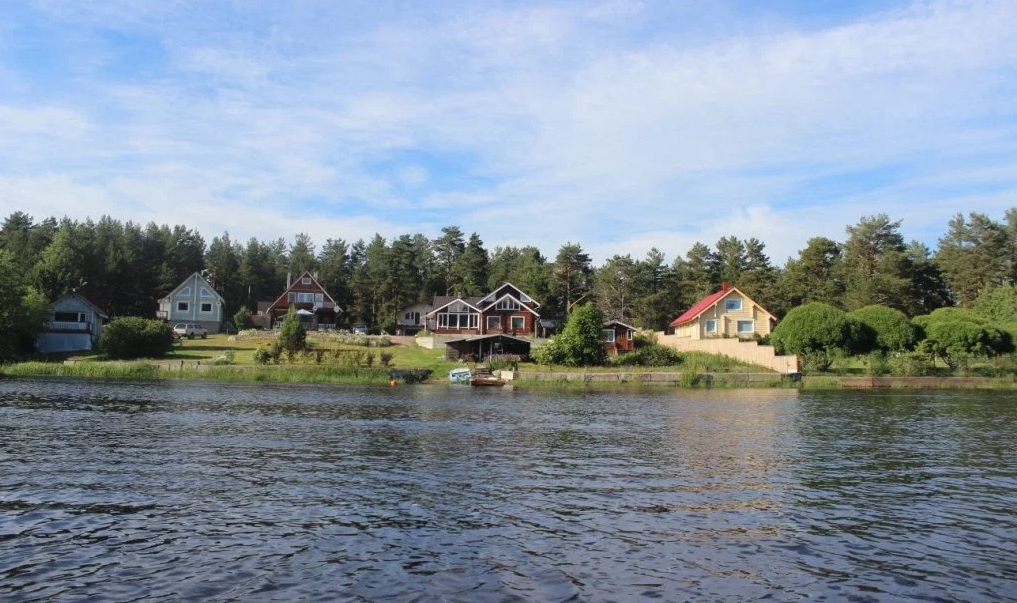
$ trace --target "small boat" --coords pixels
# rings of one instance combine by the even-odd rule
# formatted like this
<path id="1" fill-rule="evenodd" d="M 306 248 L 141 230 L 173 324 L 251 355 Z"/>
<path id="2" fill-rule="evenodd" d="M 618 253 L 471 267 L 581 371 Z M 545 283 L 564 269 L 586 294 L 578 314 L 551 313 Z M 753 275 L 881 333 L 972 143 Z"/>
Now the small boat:
<path id="1" fill-rule="evenodd" d="M 473 377 L 473 375 L 470 369 L 465 367 L 459 367 L 461 368 L 456 368 L 449 371 L 449 382 L 452 384 L 464 384 L 462 385 L 471 384 Z"/>
<path id="2" fill-rule="evenodd" d="M 486 367 L 477 367 L 475 374 L 469 383 L 475 387 L 500 387 L 505 385 L 505 381 L 502 380 L 493 376 L 490 370 Z"/>

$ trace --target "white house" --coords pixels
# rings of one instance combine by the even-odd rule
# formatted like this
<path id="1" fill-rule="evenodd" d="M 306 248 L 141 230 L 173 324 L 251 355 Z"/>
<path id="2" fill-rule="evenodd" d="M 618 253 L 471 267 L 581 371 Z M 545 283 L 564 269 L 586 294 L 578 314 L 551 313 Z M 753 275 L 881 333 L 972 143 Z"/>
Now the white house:
<path id="1" fill-rule="evenodd" d="M 223 322 L 224 300 L 199 272 L 195 272 L 174 289 L 170 294 L 159 300 L 159 309 L 156 317 L 172 323 L 195 323 L 202 326 L 210 333 L 218 333 Z"/>
<path id="2" fill-rule="evenodd" d="M 97 347 L 104 323 L 108 320 L 108 316 L 86 298 L 74 291 L 49 304 L 49 320 L 46 331 L 40 335 L 36 341 L 36 347 L 40 353 L 53 353 L 87 351 Z"/>

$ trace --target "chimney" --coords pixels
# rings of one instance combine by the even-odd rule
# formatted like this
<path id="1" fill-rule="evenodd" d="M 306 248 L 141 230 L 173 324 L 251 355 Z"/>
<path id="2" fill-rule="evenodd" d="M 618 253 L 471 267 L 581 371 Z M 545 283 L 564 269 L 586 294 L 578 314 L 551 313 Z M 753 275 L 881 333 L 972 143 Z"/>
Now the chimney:
<path id="1" fill-rule="evenodd" d="M 292 276 L 291 272 L 287 271 L 286 285 L 287 290 L 291 285 Z"/>
<path id="2" fill-rule="evenodd" d="M 313 277 L 315 280 L 319 280 L 319 273 L 317 270 L 313 272 Z"/>
<path id="3" fill-rule="evenodd" d="M 730 290 L 731 286 L 729 282 L 725 281 L 723 282 L 722 283 L 722 291 L 725 292 Z"/>

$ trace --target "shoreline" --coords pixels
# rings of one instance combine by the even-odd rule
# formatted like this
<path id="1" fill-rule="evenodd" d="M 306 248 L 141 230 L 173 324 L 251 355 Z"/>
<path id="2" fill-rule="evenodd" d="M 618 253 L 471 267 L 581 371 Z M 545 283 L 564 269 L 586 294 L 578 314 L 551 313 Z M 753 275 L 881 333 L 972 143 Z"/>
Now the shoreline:
<path id="1" fill-rule="evenodd" d="M 941 389 L 1017 389 L 1017 380 L 1013 377 L 886 377 L 830 375 L 807 375 L 797 379 L 775 373 L 685 373 L 672 371 L 644 372 L 600 372 L 596 371 L 542 372 L 530 370 L 520 372 L 506 384 L 530 388 L 583 390 L 654 389 L 874 389 L 916 390 Z M 125 363 L 62 363 L 30 362 L 0 366 L 0 378 L 7 379 L 50 377 L 116 381 L 217 381 L 221 382 L 332 385 L 391 385 L 389 368 L 361 368 L 315 365 L 273 366 L 195 364 L 137 361 Z M 448 383 L 445 375 L 440 373 L 421 383 L 434 385 Z"/>

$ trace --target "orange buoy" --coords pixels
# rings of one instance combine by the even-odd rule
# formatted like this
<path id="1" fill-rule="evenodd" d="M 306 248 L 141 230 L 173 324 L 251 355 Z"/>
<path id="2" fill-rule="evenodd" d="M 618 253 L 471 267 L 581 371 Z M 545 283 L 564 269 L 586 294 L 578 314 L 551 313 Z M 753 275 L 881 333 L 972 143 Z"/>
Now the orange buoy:
<path id="1" fill-rule="evenodd" d="M 394 386 L 398 385 L 397 384 L 396 380 L 392 379 L 391 381 L 390 379 L 390 386 L 394 387 Z"/>

